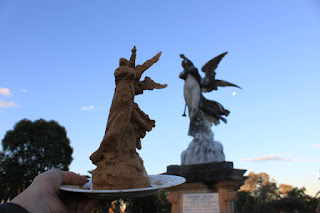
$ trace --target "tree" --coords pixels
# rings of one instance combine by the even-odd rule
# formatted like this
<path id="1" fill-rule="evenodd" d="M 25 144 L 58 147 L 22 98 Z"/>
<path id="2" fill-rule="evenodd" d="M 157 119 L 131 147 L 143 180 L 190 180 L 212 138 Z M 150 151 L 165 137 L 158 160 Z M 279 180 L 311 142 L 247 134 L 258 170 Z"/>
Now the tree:
<path id="1" fill-rule="evenodd" d="M 257 174 L 253 172 L 250 172 L 248 175 L 246 180 L 245 181 L 244 185 L 242 185 L 239 191 L 245 191 L 253 193 L 254 193 L 256 197 L 261 191 L 259 190 L 265 190 L 269 189 L 273 190 L 275 194 L 279 194 L 279 192 L 276 186 L 276 184 L 275 180 L 269 178 L 271 177 L 266 173 L 262 172 Z"/>
<path id="2" fill-rule="evenodd" d="M 238 212 L 243 213 L 249 213 L 254 212 L 254 208 L 257 204 L 257 199 L 253 196 L 252 196 L 250 192 L 246 191 L 238 191 L 237 196 L 236 209 L 237 207 Z"/>
<path id="3" fill-rule="evenodd" d="M 311 197 L 305 193 L 306 189 L 303 187 L 301 188 L 293 187 L 290 185 L 284 184 L 280 184 L 278 188 L 275 180 L 271 179 L 269 175 L 265 173 L 261 173 L 257 174 L 250 171 L 244 185 L 239 189 L 238 194 L 237 209 L 239 213 L 267 213 L 290 212 L 314 212 L 316 208 L 319 203 L 319 199 L 315 197 Z"/>
<path id="4" fill-rule="evenodd" d="M 267 201 L 271 201 L 276 199 L 280 197 L 279 195 L 279 191 L 276 185 L 276 183 L 268 183 L 264 185 L 263 185 L 258 189 L 256 193 L 259 200 Z"/>
<path id="5" fill-rule="evenodd" d="M 167 200 L 168 192 L 167 190 L 163 189 L 156 193 L 156 194 L 144 197 L 130 198 L 126 199 L 128 213 L 129 212 L 150 213 L 165 213 L 170 212 L 171 208 L 171 203 Z"/>
<path id="6" fill-rule="evenodd" d="M 27 169 L 18 163 L 15 159 L 11 159 L 8 157 L 6 157 L 3 152 L 1 155 L 0 164 L 0 175 L 1 179 L 0 182 L 2 190 L 0 200 L 7 200 L 12 198 L 18 194 L 24 189 L 26 184 L 24 183 L 26 182 L 23 177 L 24 174 Z"/>
<path id="7" fill-rule="evenodd" d="M 279 188 L 281 195 L 286 196 L 288 192 L 292 190 L 293 188 L 293 186 L 285 184 L 281 184 L 280 183 Z"/>
<path id="8" fill-rule="evenodd" d="M 306 189 L 305 187 L 300 188 L 300 189 L 296 187 L 295 187 L 291 189 L 287 194 L 288 197 L 292 198 L 305 199 L 310 197 L 305 193 Z"/>
<path id="9" fill-rule="evenodd" d="M 1 171 L 2 182 L 6 197 L 2 197 L 2 199 L 12 198 L 29 186 L 35 176 L 51 168 L 57 168 L 63 170 L 68 170 L 68 167 L 72 160 L 72 154 L 73 150 L 64 127 L 59 125 L 56 121 L 47 121 L 40 119 L 33 122 L 26 119 L 24 119 L 15 124 L 13 130 L 7 131 L 2 141 L 3 152 L 0 156 Z"/>

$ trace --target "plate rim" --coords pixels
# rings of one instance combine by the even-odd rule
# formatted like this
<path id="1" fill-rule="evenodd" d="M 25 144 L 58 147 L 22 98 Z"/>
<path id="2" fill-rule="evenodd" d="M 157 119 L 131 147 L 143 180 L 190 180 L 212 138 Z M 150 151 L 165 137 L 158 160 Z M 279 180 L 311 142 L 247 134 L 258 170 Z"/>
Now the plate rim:
<path id="1" fill-rule="evenodd" d="M 182 184 L 187 181 L 186 180 L 185 178 L 180 176 L 174 175 L 158 174 L 160 175 L 148 175 L 149 179 L 153 177 L 170 178 L 174 178 L 176 182 L 177 183 L 169 184 L 157 185 L 155 184 L 149 187 L 142 188 L 126 189 L 105 190 L 85 189 L 78 188 L 80 189 L 74 188 L 75 187 L 81 187 L 78 185 L 61 185 L 60 188 L 61 190 L 71 192 L 75 192 L 91 194 L 112 194 L 125 193 L 129 193 L 147 191 L 156 190 L 166 188 L 168 188 Z M 92 179 L 91 176 L 88 180 Z"/>

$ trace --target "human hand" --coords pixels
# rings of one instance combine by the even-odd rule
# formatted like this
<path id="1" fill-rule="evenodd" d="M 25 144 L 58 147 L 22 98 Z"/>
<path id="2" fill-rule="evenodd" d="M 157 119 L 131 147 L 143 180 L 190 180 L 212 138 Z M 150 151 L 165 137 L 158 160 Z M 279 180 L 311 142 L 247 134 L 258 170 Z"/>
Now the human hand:
<path id="1" fill-rule="evenodd" d="M 101 201 L 94 199 L 90 199 L 81 194 L 64 192 L 60 193 L 60 187 L 62 184 L 75 185 L 84 185 L 88 180 L 84 177 L 76 174 L 72 172 L 63 171 L 56 169 L 51 169 L 37 176 L 32 183 L 27 189 L 12 200 L 11 202 L 19 205 L 23 207 L 31 213 L 35 213 L 39 212 L 43 213 L 48 212 L 89 212 Z"/>

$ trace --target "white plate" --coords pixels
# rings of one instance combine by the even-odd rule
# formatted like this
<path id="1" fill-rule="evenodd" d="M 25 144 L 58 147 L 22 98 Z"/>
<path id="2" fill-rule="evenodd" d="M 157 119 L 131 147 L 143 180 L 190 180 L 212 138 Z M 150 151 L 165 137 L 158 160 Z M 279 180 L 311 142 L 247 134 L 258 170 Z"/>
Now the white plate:
<path id="1" fill-rule="evenodd" d="M 159 189 L 172 187 L 183 183 L 186 181 L 183 177 L 171 175 L 149 175 L 149 179 L 150 181 L 151 187 L 143 188 L 130 189 L 116 190 L 93 190 L 92 178 L 88 178 L 89 182 L 82 186 L 76 185 L 63 185 L 59 188 L 64 191 L 84 193 L 86 196 L 94 198 L 103 199 L 117 199 L 122 198 L 141 197 L 151 195 L 157 193 Z"/>

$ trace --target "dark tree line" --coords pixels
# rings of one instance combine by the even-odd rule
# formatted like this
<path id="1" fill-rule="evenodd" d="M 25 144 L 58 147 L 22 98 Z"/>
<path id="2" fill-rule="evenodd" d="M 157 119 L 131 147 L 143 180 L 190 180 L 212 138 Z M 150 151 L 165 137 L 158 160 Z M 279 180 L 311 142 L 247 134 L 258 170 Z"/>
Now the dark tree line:
<path id="1" fill-rule="evenodd" d="M 51 168 L 57 168 L 63 170 L 68 170 L 68 167 L 72 160 L 72 154 L 73 150 L 70 144 L 65 128 L 55 121 L 47 121 L 40 119 L 33 122 L 26 119 L 24 119 L 15 124 L 13 130 L 7 131 L 2 141 L 2 150 L 0 153 L 0 200 L 6 200 L 11 199 L 28 187 L 37 175 Z"/>
<path id="2" fill-rule="evenodd" d="M 316 197 L 312 197 L 306 194 L 306 190 L 303 186 L 302 188 L 293 187 L 290 185 L 284 184 L 280 184 L 278 187 L 276 181 L 272 179 L 271 180 L 269 174 L 263 173 L 255 174 L 254 172 L 250 172 L 244 184 L 237 193 L 238 197 L 237 205 L 237 209 L 239 213 L 277 213 L 281 212 L 286 213 L 292 212 L 307 213 L 314 213 L 316 209 L 319 204 L 320 199 Z"/>

